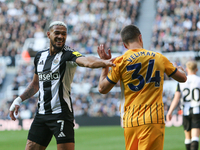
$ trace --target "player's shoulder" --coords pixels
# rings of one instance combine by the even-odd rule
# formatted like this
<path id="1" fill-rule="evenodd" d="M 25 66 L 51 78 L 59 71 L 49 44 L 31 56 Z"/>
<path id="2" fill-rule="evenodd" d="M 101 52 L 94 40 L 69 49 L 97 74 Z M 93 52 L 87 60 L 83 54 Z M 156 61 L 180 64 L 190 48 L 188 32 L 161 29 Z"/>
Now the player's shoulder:
<path id="1" fill-rule="evenodd" d="M 48 53 L 49 52 L 49 48 L 45 48 L 47 49 L 43 49 L 37 52 L 35 56 L 36 57 L 38 57 L 42 55 L 42 53 Z"/>
<path id="2" fill-rule="evenodd" d="M 63 49 L 63 51 L 68 52 L 74 52 L 75 50 L 70 47 L 66 45 L 65 45 Z"/>
<path id="3" fill-rule="evenodd" d="M 194 77 L 190 77 L 194 80 L 196 80 L 200 82 L 200 76 L 194 75 Z"/>
<path id="4" fill-rule="evenodd" d="M 159 62 L 161 62 L 165 63 L 172 62 L 163 54 L 158 52 L 154 52 L 156 57 L 157 60 L 158 58 Z"/>
<path id="5" fill-rule="evenodd" d="M 123 55 L 116 57 L 114 61 L 114 63 L 117 62 L 118 63 L 122 62 L 125 56 Z"/>
<path id="6" fill-rule="evenodd" d="M 188 75 L 187 77 L 187 81 L 183 83 L 180 83 L 180 85 L 187 85 L 185 86 L 189 85 L 192 85 L 197 86 L 195 85 L 200 85 L 200 77 L 196 75 Z"/>
<path id="7" fill-rule="evenodd" d="M 84 56 L 82 54 L 75 50 L 66 45 L 65 45 L 63 49 L 64 55 L 67 56 L 68 56 L 69 53 L 77 57 L 79 57 Z"/>

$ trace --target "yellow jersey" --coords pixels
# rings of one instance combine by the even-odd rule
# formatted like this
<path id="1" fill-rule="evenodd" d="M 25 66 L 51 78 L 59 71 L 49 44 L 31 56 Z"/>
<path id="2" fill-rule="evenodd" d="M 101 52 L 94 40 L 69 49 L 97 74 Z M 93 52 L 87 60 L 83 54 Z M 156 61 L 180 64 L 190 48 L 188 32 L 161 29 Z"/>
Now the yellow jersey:
<path id="1" fill-rule="evenodd" d="M 108 74 L 107 79 L 110 83 L 116 84 L 120 79 L 121 90 L 122 96 L 122 100 L 120 112 L 123 119 L 123 127 L 132 127 L 147 124 L 164 124 L 164 105 L 162 99 L 163 86 L 164 78 L 164 72 L 169 76 L 173 75 L 177 70 L 173 65 L 166 57 L 159 53 L 143 49 L 136 49 L 132 50 L 130 49 L 121 56 L 117 57 L 114 62 L 116 66 L 111 68 Z"/>

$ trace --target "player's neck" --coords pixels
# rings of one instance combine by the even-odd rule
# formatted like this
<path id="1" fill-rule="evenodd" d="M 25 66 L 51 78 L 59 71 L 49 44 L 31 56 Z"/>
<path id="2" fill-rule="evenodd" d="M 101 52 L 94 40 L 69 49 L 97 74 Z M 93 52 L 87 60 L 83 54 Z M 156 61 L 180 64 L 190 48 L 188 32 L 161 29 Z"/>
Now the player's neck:
<path id="1" fill-rule="evenodd" d="M 129 49 L 143 49 L 143 48 L 142 44 L 141 44 L 137 42 L 132 42 L 134 43 L 128 43 L 130 44 L 126 47 Z"/>
<path id="2" fill-rule="evenodd" d="M 50 56 L 55 55 L 61 51 L 60 49 L 55 49 L 52 45 L 49 50 Z"/>
<path id="3" fill-rule="evenodd" d="M 188 72 L 188 75 L 196 75 L 196 72 Z"/>

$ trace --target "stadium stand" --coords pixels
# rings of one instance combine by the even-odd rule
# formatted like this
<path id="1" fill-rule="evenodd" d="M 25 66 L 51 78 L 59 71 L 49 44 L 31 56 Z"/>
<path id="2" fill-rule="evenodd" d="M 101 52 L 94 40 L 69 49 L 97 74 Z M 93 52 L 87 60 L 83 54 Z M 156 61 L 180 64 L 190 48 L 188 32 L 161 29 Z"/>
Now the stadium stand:
<path id="1" fill-rule="evenodd" d="M 84 54 L 92 54 L 96 53 L 97 45 L 100 43 L 106 43 L 106 48 L 111 48 L 112 52 L 123 53 L 124 49 L 120 40 L 120 31 L 123 26 L 131 23 L 135 23 L 139 12 L 140 0 L 115 1 L 91 0 L 65 0 L 64 2 L 52 1 L 53 5 L 44 0 L 24 0 L 19 2 L 15 1 L 0 2 L 1 14 L 2 19 L 0 25 L 2 31 L 1 35 L 4 40 L 0 43 L 0 47 L 2 47 L 2 56 L 11 56 L 11 51 L 18 58 L 23 51 L 23 45 L 26 39 L 31 38 L 41 38 L 46 37 L 47 25 L 50 21 L 61 20 L 67 23 L 68 27 L 68 34 L 67 45 L 68 45 Z M 78 67 L 72 86 L 73 105 L 75 112 L 75 116 L 85 115 L 90 116 L 119 116 L 119 110 L 118 112 L 120 95 L 118 90 L 106 95 L 100 95 L 95 88 L 96 88 L 98 84 L 99 72 L 98 68 L 94 70 Z M 8 114 L 8 109 L 10 104 L 14 97 L 18 96 L 30 82 L 34 74 L 32 65 L 23 63 L 21 64 L 17 62 L 16 68 L 18 68 L 12 84 L 8 88 L 12 96 L 10 96 L 3 101 L 0 109 L 1 119 L 9 119 Z M 22 104 L 20 111 L 20 119 L 32 118 L 36 110 L 37 93 L 36 95 Z M 80 87 L 88 90 L 82 94 Z"/>
<path id="2" fill-rule="evenodd" d="M 155 23 L 153 28 L 153 32 L 151 49 L 153 49 L 157 51 L 167 52 L 182 51 L 192 51 L 194 50 L 199 51 L 200 37 L 200 16 L 199 1 L 197 0 L 191 0 L 187 1 L 183 0 L 182 1 L 178 0 L 156 0 L 156 9 L 157 11 L 155 19 Z"/>
<path id="3" fill-rule="evenodd" d="M 68 26 L 68 36 L 66 44 L 85 55 L 96 54 L 97 45 L 101 43 L 106 43 L 106 48 L 111 48 L 112 52 L 119 54 L 124 53 L 125 50 L 120 39 L 120 31 L 122 27 L 128 24 L 135 24 L 139 15 L 139 10 L 142 0 L 109 0 L 105 2 L 104 0 L 64 0 L 63 2 L 56 0 L 50 3 L 45 0 L 21 0 L 20 3 L 16 0 L 10 1 L 0 1 L 0 36 L 2 40 L 0 43 L 0 56 L 18 59 L 12 64 L 17 70 L 16 74 L 13 80 L 13 84 L 7 87 L 8 93 L 1 103 L 0 108 L 0 119 L 9 119 L 8 110 L 12 100 L 21 93 L 30 82 L 34 74 L 32 62 L 26 63 L 20 63 L 21 55 L 23 51 L 23 45 L 26 39 L 31 38 L 46 38 L 47 24 L 52 21 L 59 20 L 64 21 Z M 199 1 L 191 0 L 189 4 L 184 1 L 172 0 L 156 0 L 156 5 L 157 13 L 155 19 L 155 24 L 153 30 L 151 49 L 160 52 L 188 51 L 199 47 L 200 38 L 196 38 L 200 34 L 199 10 Z M 118 88 L 106 95 L 100 95 L 97 90 L 98 81 L 100 74 L 100 69 L 89 69 L 78 67 L 72 85 L 72 97 L 75 116 L 119 116 L 119 108 L 120 92 Z M 37 98 L 37 94 L 22 104 L 19 118 L 24 119 L 33 117 L 37 108 L 36 104 Z M 169 90 L 171 88 L 166 88 L 163 93 L 163 100 L 164 101 L 166 113 L 173 97 L 173 91 Z M 184 66 L 186 60 L 191 58 L 180 59 L 174 58 L 172 62 Z M 192 21 L 192 25 L 191 29 L 186 29 L 188 22 Z M 194 22 L 192 18 L 196 18 L 196 25 Z M 191 47 L 185 47 L 186 42 Z M 165 79 L 170 81 L 171 79 L 165 76 Z M 83 94 L 82 90 L 83 86 L 85 90 Z M 182 6 L 184 9 L 179 10 Z M 119 82 L 117 86 L 120 87 Z"/>

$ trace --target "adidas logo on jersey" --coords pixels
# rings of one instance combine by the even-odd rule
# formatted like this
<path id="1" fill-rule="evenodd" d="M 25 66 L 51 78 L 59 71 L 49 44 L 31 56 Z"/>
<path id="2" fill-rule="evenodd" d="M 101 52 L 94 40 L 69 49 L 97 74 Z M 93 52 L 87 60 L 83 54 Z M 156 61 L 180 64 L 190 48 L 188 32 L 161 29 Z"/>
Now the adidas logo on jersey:
<path id="1" fill-rule="evenodd" d="M 39 65 L 43 65 L 44 64 L 43 60 L 39 62 Z"/>
<path id="2" fill-rule="evenodd" d="M 60 137 L 66 137 L 64 133 L 63 132 L 59 132 L 61 133 L 57 136 Z"/>

